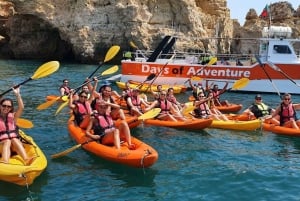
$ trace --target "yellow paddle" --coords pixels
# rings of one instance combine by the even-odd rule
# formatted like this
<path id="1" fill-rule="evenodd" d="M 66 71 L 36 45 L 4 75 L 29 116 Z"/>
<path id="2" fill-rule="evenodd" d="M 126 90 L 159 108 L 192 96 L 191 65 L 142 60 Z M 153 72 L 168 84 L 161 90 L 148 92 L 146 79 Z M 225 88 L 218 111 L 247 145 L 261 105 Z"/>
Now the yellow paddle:
<path id="1" fill-rule="evenodd" d="M 133 43 L 135 42 L 131 41 L 130 41 L 129 44 L 132 48 L 137 49 L 139 48 Z"/>
<path id="2" fill-rule="evenodd" d="M 23 118 L 17 118 L 17 122 L 16 123 L 18 127 L 23 128 L 33 128 L 34 125 L 33 124 L 31 121 Z"/>
<path id="3" fill-rule="evenodd" d="M 51 155 L 51 158 L 56 158 L 64 156 L 70 153 L 86 144 L 89 144 L 87 143 L 91 142 L 95 140 L 87 140 L 86 142 L 79 144 L 75 145 L 72 147 L 68 149 L 67 149 L 64 151 Z M 148 119 L 153 118 L 159 114 L 161 110 L 160 108 L 154 108 L 140 116 L 139 118 L 138 116 L 138 120 L 144 120 Z"/>
<path id="4" fill-rule="evenodd" d="M 161 112 L 161 108 L 154 108 L 150 110 L 142 115 L 138 117 L 138 120 L 143 120 L 150 119 L 155 117 Z"/>
<path id="5" fill-rule="evenodd" d="M 44 64 L 37 69 L 33 75 L 33 76 L 24 81 L 23 82 L 16 85 L 12 88 L 9 89 L 1 94 L 0 93 L 0 97 L 9 92 L 12 91 L 13 88 L 16 88 L 28 82 L 29 81 L 39 79 L 47 76 L 53 73 L 59 69 L 59 62 L 57 61 L 52 61 Z"/>
<path id="6" fill-rule="evenodd" d="M 43 110 L 48 108 L 54 104 L 59 100 L 62 99 L 60 100 L 66 101 L 68 100 L 68 96 L 60 96 L 52 100 L 47 101 L 41 104 L 36 108 L 39 110 Z M 119 68 L 118 65 L 116 65 L 108 69 L 101 73 L 101 76 L 105 76 L 111 74 L 112 74 L 118 71 Z M 90 82 L 92 82 L 92 79 L 91 81 L 85 82 L 81 85 L 75 88 L 75 90 L 79 89 L 84 85 Z"/>
<path id="7" fill-rule="evenodd" d="M 250 80 L 247 78 L 242 78 L 236 81 L 235 82 L 232 87 L 227 90 L 236 90 L 241 89 L 248 85 Z M 187 106 L 183 108 L 182 114 L 185 116 L 186 116 L 195 109 L 195 106 L 191 104 L 188 104 Z M 208 99 L 204 101 L 204 102 L 208 101 Z"/>

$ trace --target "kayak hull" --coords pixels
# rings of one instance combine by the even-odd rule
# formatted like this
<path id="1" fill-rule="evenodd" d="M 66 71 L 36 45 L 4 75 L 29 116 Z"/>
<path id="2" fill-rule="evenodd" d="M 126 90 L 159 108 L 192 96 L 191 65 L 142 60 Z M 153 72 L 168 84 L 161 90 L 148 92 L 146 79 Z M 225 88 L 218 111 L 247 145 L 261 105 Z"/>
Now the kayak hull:
<path id="1" fill-rule="evenodd" d="M 93 141 L 86 144 L 82 145 L 82 148 L 87 151 L 96 155 L 97 156 L 109 161 L 133 167 L 140 168 L 146 168 L 152 166 L 158 159 L 158 154 L 156 150 L 150 146 L 134 137 L 132 137 L 132 143 L 135 144 L 136 148 L 135 150 L 130 150 L 126 142 L 121 144 L 121 149 L 119 150 L 112 146 L 107 146 Z M 74 124 L 72 120 L 69 120 L 68 125 L 68 129 L 71 137 L 79 144 L 85 143 L 90 139 L 85 136 L 85 130 L 78 127 Z"/>
<path id="2" fill-rule="evenodd" d="M 8 164 L 2 163 L 0 163 L 0 180 L 16 184 L 22 186 L 31 185 L 34 181 L 36 177 L 37 177 L 46 169 L 47 165 L 47 160 L 44 154 L 31 137 L 27 135 L 21 130 L 20 129 L 20 134 L 22 138 L 24 138 L 27 142 L 31 143 L 29 144 L 23 141 L 23 145 L 29 157 L 35 157 L 30 165 L 24 165 L 24 161 L 23 161 L 22 157 L 16 154 L 11 157 Z"/>
<path id="3" fill-rule="evenodd" d="M 218 120 L 213 120 L 212 125 L 211 123 L 210 128 L 228 129 L 231 130 L 239 130 L 250 131 L 255 130 L 261 128 L 262 124 L 261 120 L 257 119 L 256 120 L 242 121 L 230 120 L 226 121 Z"/>
<path id="4" fill-rule="evenodd" d="M 275 126 L 274 124 L 268 123 L 263 123 L 263 129 L 266 131 L 272 132 L 272 133 L 280 135 L 292 136 L 296 137 L 300 137 L 300 130 L 292 128 L 289 128 L 281 126 Z"/>
<path id="5" fill-rule="evenodd" d="M 195 130 L 199 130 L 204 129 L 210 126 L 213 120 L 211 119 L 196 119 L 194 120 L 190 119 L 186 121 L 179 121 L 175 122 L 171 121 L 166 121 L 155 119 L 149 119 L 144 121 L 145 124 L 156 126 L 167 127 L 178 129 Z"/>

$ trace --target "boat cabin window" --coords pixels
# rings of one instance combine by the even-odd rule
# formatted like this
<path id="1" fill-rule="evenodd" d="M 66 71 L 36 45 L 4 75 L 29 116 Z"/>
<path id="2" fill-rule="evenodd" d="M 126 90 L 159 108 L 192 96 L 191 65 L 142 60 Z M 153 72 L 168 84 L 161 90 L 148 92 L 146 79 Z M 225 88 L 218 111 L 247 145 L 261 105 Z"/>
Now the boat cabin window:
<path id="1" fill-rule="evenodd" d="M 292 52 L 289 47 L 290 46 L 284 45 L 274 45 L 273 47 L 273 51 L 274 53 L 283 54 L 291 54 Z"/>

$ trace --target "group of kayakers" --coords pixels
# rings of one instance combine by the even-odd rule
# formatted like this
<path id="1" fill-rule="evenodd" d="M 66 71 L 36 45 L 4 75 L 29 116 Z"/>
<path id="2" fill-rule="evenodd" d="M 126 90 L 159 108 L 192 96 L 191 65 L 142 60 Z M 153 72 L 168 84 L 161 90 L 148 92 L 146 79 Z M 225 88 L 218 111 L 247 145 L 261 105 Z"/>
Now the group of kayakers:
<path id="1" fill-rule="evenodd" d="M 97 92 L 97 87 L 98 79 L 93 77 L 94 85 L 92 86 L 90 82 L 82 87 L 79 93 L 69 87 L 67 79 L 63 80 L 63 83 L 59 90 L 62 95 L 69 95 L 69 106 L 73 111 L 75 123 L 82 128 L 86 129 L 86 136 L 105 144 L 114 144 L 118 150 L 123 139 L 128 143 L 130 149 L 134 149 L 135 145 L 131 143 L 131 133 L 125 117 L 124 111 L 121 107 L 120 103 L 121 99 L 125 102 L 130 115 L 139 116 L 155 107 L 159 107 L 162 111 L 156 118 L 161 120 L 174 121 L 184 121 L 195 118 L 210 118 L 227 121 L 228 117 L 220 112 L 215 105 L 225 105 L 230 104 L 226 101 L 220 101 L 220 95 L 225 92 L 228 83 L 226 83 L 223 89 L 219 90 L 217 85 L 208 86 L 204 89 L 201 83 L 192 86 L 193 94 L 192 110 L 187 114 L 183 113 L 189 106 L 179 102 L 174 95 L 171 87 L 167 90 L 161 90 L 161 85 L 157 85 L 157 92 L 151 91 L 153 96 L 153 101 L 149 102 L 147 96 L 140 94 L 139 88 L 130 88 L 129 83 L 125 90 L 120 95 L 112 90 L 111 86 L 103 84 Z M 23 159 L 25 164 L 30 164 L 34 158 L 33 156 L 28 156 L 19 138 L 16 122 L 23 112 L 24 106 L 21 96 L 19 87 L 13 89 L 17 100 L 18 106 L 17 110 L 14 110 L 13 100 L 8 98 L 2 98 L 0 102 L 0 149 L 2 157 L 1 162 L 7 163 L 11 155 L 11 150 L 17 152 Z M 300 125 L 300 121 L 297 117 L 296 110 L 300 110 L 300 104 L 296 104 L 292 103 L 291 94 L 283 94 L 282 101 L 276 109 L 273 109 L 263 102 L 262 97 L 260 94 L 255 96 L 253 104 L 243 112 L 251 117 L 262 118 L 273 124 L 291 128 L 299 129 Z M 117 128 L 113 122 L 117 119 L 121 119 L 121 122 Z"/>
<path id="2" fill-rule="evenodd" d="M 128 143 L 130 149 L 134 149 L 135 145 L 131 143 L 131 136 L 129 127 L 126 121 L 124 113 L 119 104 L 116 103 L 115 99 L 112 95 L 112 88 L 108 85 L 104 85 L 100 87 L 99 91 L 96 91 L 98 81 L 97 77 L 93 78 L 94 83 L 93 87 L 90 83 L 83 86 L 89 90 L 82 89 L 78 94 L 72 89 L 70 89 L 69 98 L 70 96 L 69 106 L 73 112 L 75 123 L 80 127 L 86 130 L 86 135 L 96 141 L 103 144 L 114 144 L 117 149 L 120 149 L 120 144 L 123 139 Z M 121 122 L 117 128 L 115 125 L 114 120 L 121 119 Z M 67 87 L 62 85 L 61 88 Z"/>
<path id="3" fill-rule="evenodd" d="M 190 106 L 188 106 L 179 102 L 174 95 L 171 87 L 167 91 L 162 89 L 161 85 L 157 85 L 157 89 L 155 92 L 150 88 L 151 93 L 153 96 L 153 101 L 149 103 L 147 96 L 144 94 L 140 94 L 139 88 L 130 88 L 130 84 L 126 82 L 126 89 L 122 90 L 122 95 L 111 95 L 112 92 L 109 92 L 109 102 L 114 102 L 116 109 L 115 110 L 121 113 L 121 116 L 125 116 L 123 110 L 119 108 L 119 102 L 112 97 L 117 97 L 117 99 L 125 101 L 128 110 L 131 115 L 139 116 L 155 107 L 161 108 L 161 113 L 156 118 L 161 120 L 176 121 L 185 121 L 189 118 L 211 118 L 217 120 L 221 120 L 228 121 L 229 119 L 226 115 L 219 111 L 216 106 L 227 106 L 231 104 L 226 100 L 220 100 L 220 95 L 224 93 L 227 90 L 228 82 L 226 82 L 223 88 L 219 89 L 217 84 L 206 85 L 206 87 L 203 87 L 201 81 L 197 84 L 193 85 L 190 79 L 189 82 L 192 89 L 193 99 L 193 110 L 188 113 L 189 117 L 182 113 Z M 287 94 L 283 95 L 282 103 L 280 105 L 277 109 L 271 109 L 269 106 L 262 102 L 262 98 L 259 94 L 255 96 L 254 103 L 242 113 L 249 115 L 249 119 L 253 117 L 268 119 L 268 121 L 275 125 L 280 125 L 299 129 L 300 121 L 297 119 L 295 110 L 298 110 L 298 104 L 292 104 L 291 101 L 287 102 L 288 99 L 291 99 L 291 95 Z M 104 89 L 102 97 L 107 97 L 107 90 Z M 109 91 L 112 91 L 109 85 L 107 86 Z M 65 87 L 63 84 L 61 88 Z"/>

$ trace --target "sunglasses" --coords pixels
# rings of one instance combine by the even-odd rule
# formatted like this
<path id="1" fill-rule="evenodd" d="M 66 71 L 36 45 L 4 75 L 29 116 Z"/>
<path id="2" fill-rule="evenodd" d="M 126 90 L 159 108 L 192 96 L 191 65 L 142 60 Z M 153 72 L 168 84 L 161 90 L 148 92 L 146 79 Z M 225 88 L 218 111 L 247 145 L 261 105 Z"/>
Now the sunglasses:
<path id="1" fill-rule="evenodd" d="M 256 100 L 262 100 L 262 98 L 256 98 Z"/>
<path id="2" fill-rule="evenodd" d="M 13 106 L 9 105 L 2 104 L 1 106 L 4 108 L 11 108 Z"/>
<path id="3" fill-rule="evenodd" d="M 292 100 L 290 98 L 286 98 L 283 100 Z"/>
<path id="4" fill-rule="evenodd" d="M 87 98 L 87 96 L 79 96 L 82 98 Z"/>

